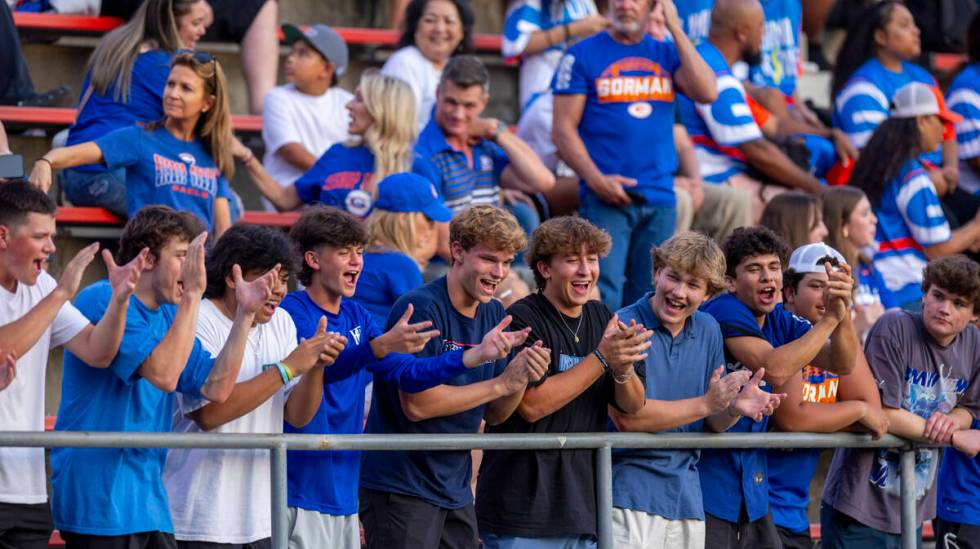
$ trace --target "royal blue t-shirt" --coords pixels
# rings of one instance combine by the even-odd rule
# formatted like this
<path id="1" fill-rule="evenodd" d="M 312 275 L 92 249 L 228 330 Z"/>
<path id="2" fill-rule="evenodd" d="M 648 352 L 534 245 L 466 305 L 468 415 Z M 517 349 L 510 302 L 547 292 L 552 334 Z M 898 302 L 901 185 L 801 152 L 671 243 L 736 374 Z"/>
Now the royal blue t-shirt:
<path id="1" fill-rule="evenodd" d="M 66 144 L 69 146 L 98 139 L 117 129 L 132 126 L 137 123 L 157 121 L 163 119 L 163 93 L 171 68 L 171 54 L 163 50 L 153 49 L 138 55 L 132 69 L 129 94 L 126 102 L 117 101 L 115 84 L 109 87 L 106 94 L 99 94 L 93 91 L 78 113 L 74 124 L 70 127 Z M 91 172 L 106 172 L 106 166 L 95 164 L 76 167 L 76 170 Z M 80 97 L 84 98 L 89 90 L 91 74 L 87 74 L 83 83 Z"/>
<path id="2" fill-rule="evenodd" d="M 458 509 L 472 504 L 470 451 L 420 452 L 403 451 L 363 452 L 360 486 L 367 489 L 405 495 L 421 499 L 429 504 L 449 509 Z M 506 316 L 503 307 L 496 299 L 478 306 L 474 318 L 465 317 L 455 309 L 449 299 L 446 277 L 442 277 L 408 293 L 396 302 L 389 318 L 390 326 L 402 315 L 410 302 L 415 307 L 411 322 L 430 320 L 439 332 L 417 356 L 430 357 L 478 345 L 486 334 Z M 366 428 L 368 433 L 474 433 L 479 429 L 487 404 L 480 405 L 459 414 L 413 422 L 406 417 L 402 409 L 397 386 L 391 383 L 375 379 L 372 402 Z M 506 359 L 480 365 L 445 382 L 446 385 L 461 386 L 492 379 L 504 369 Z"/>
<path id="3" fill-rule="evenodd" d="M 318 159 L 314 165 L 295 181 L 294 185 L 303 204 L 319 203 L 339 208 L 361 218 L 366 217 L 372 209 L 375 195 L 373 178 L 375 169 L 373 153 L 364 145 L 352 147 L 339 143 L 332 146 Z M 427 164 L 416 154 L 413 159 L 412 172 L 436 183 L 437 179 Z"/>
<path id="4" fill-rule="evenodd" d="M 980 492 L 980 456 L 972 458 L 952 448 L 947 448 L 944 453 L 938 475 L 937 512 L 938 517 L 946 521 L 976 526 L 980 526 L 980 500 L 977 496 Z M 980 419 L 974 419 L 970 429 L 980 429 Z"/>
<path id="5" fill-rule="evenodd" d="M 167 449 L 56 448 L 51 451 L 52 479 L 52 515 L 57 529 L 83 534 L 113 536 L 150 531 L 173 532 L 167 495 L 161 478 Z M 151 310 L 132 295 L 128 308 L 125 331 L 118 353 L 107 369 L 92 368 L 69 351 L 64 351 L 64 374 L 56 431 L 171 432 L 175 395 L 162 391 L 140 376 L 138 369 L 168 332 L 177 310 L 176 306 L 166 304 Z M 215 361 L 196 339 L 177 386 L 177 391 L 197 397 Z M 102 280 L 81 291 L 74 304 L 93 324 L 98 322 L 108 307 L 111 294 L 109 282 Z"/>
<path id="6" fill-rule="evenodd" d="M 386 324 L 391 308 L 400 297 L 410 291 L 423 285 L 423 279 L 417 263 L 410 257 L 398 251 L 392 250 L 366 251 L 363 256 L 363 266 L 353 298 L 363 305 L 372 315 L 377 325 L 381 326 Z"/>
<path id="7" fill-rule="evenodd" d="M 654 332 L 644 365 L 646 370 L 645 385 L 645 398 L 670 401 L 701 397 L 707 391 L 713 371 L 724 363 L 722 335 L 717 322 L 711 315 L 698 310 L 687 320 L 681 332 L 675 337 L 662 325 L 648 303 L 652 293 L 648 293 L 635 303 L 618 311 L 619 319 L 627 324 L 632 319 Z M 660 516 L 669 520 L 704 519 L 698 461 L 700 450 L 622 449 L 613 452 L 613 502 L 616 507 L 625 508 Z M 701 420 L 663 432 L 703 432 L 705 422 Z"/>
<path id="8" fill-rule="evenodd" d="M 745 450 L 703 450 L 699 469 L 704 499 L 704 511 L 730 522 L 737 522 L 740 510 L 744 502 L 750 522 L 765 516 L 769 509 L 768 493 L 769 489 L 767 463 L 765 450 L 749 449 Z M 765 316 L 761 329 L 752 313 L 734 294 L 725 293 L 709 301 L 702 306 L 702 310 L 710 314 L 718 321 L 724 338 L 745 337 L 755 337 L 766 340 L 775 348 L 798 339 L 807 333 L 811 326 L 809 322 L 786 311 L 781 304 L 777 304 L 774 310 Z M 766 432 L 768 417 L 759 422 L 743 417 L 727 432 Z M 726 347 L 725 353 L 726 367 L 729 373 L 745 367 L 733 357 Z M 765 383 L 764 389 L 771 392 L 771 386 Z"/>
<path id="9" fill-rule="evenodd" d="M 707 40 L 710 29 L 711 12 L 714 4 L 714 0 L 686 0 L 675 3 L 682 29 L 692 43 L 696 46 Z"/>
<path id="10" fill-rule="evenodd" d="M 802 72 L 802 62 L 800 46 L 800 36 L 802 17 L 802 2 L 798 0 L 761 0 L 765 16 L 765 24 L 760 51 L 761 63 L 750 68 L 750 77 L 756 85 L 779 89 L 786 97 L 792 97 L 796 90 L 798 77 Z"/>
<path id="11" fill-rule="evenodd" d="M 980 173 L 971 167 L 967 162 L 980 156 L 980 63 L 974 63 L 965 67 L 956 77 L 951 84 L 947 92 L 947 108 L 963 116 L 963 122 L 956 124 L 955 128 L 960 164 L 960 177 L 959 186 L 965 190 L 975 195 L 980 195 Z"/>
<path id="12" fill-rule="evenodd" d="M 372 372 L 409 392 L 424 390 L 466 370 L 462 363 L 462 352 L 447 353 L 438 360 L 420 361 L 409 355 L 392 354 L 380 361 L 376 360 L 369 342 L 382 333 L 368 311 L 354 300 L 342 299 L 338 314 L 331 313 L 318 306 L 304 290 L 286 295 L 280 306 L 290 314 L 297 328 L 297 336 L 300 340 L 314 335 L 321 317 L 327 316 L 327 331 L 337 332 L 346 337 L 348 342 L 338 359 L 324 370 L 324 389 L 321 404 L 312 420 L 304 427 L 295 427 L 284 421 L 284 432 L 314 434 L 361 434 L 364 415 L 364 393 Z M 288 505 L 331 515 L 349 515 L 357 512 L 357 482 L 360 466 L 360 451 L 287 451 Z"/>
<path id="13" fill-rule="evenodd" d="M 198 216 L 210 230 L 213 226 L 215 198 L 230 196 L 230 186 L 199 138 L 188 141 L 179 140 L 161 125 L 155 129 L 132 126 L 116 130 L 94 141 L 102 152 L 105 163 L 110 170 L 120 167 L 126 167 L 127 205 L 127 214 L 131 217 L 141 208 L 147 205 L 167 205 L 179 211 L 188 211 Z"/>
<path id="14" fill-rule="evenodd" d="M 657 41 L 646 35 L 639 44 L 628 45 L 619 43 L 606 31 L 574 44 L 562 59 L 554 77 L 552 88 L 556 95 L 586 95 L 586 101 L 578 131 L 592 160 L 604 175 L 616 174 L 636 179 L 638 184 L 629 190 L 643 196 L 649 205 L 674 206 L 673 176 L 678 164 L 673 138 L 674 108 L 674 74 L 681 65 L 676 47 L 672 42 Z M 584 181 L 580 183 L 580 196 L 591 193 Z"/>

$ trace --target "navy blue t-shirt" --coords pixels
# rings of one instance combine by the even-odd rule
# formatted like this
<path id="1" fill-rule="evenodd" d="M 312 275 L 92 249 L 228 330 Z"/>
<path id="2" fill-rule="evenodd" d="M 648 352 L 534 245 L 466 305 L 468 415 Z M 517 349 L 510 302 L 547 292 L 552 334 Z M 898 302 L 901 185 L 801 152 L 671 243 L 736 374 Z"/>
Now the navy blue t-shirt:
<path id="1" fill-rule="evenodd" d="M 422 274 L 416 262 L 410 257 L 398 251 L 393 250 L 367 251 L 363 256 L 363 266 L 353 298 L 370 311 L 378 325 L 384 325 L 387 321 L 391 308 L 400 296 L 423 285 Z"/>
<path id="2" fill-rule="evenodd" d="M 471 470 L 470 451 L 413 452 L 403 451 L 363 452 L 361 487 L 377 491 L 394 493 L 415 497 L 442 508 L 456 509 L 470 505 L 474 499 L 470 488 Z M 430 320 L 439 332 L 417 356 L 429 357 L 478 345 L 486 334 L 506 316 L 503 307 L 496 299 L 478 306 L 474 318 L 465 317 L 457 311 L 450 302 L 445 276 L 408 293 L 395 303 L 388 321 L 390 326 L 403 314 L 409 303 L 414 306 L 413 323 Z M 479 428 L 487 406 L 481 405 L 455 415 L 412 422 L 403 413 L 396 384 L 375 379 L 373 401 L 366 428 L 368 433 L 475 433 Z M 506 359 L 478 366 L 446 382 L 447 385 L 462 386 L 491 379 L 504 369 Z"/>
<path id="3" fill-rule="evenodd" d="M 390 354 L 381 361 L 376 360 L 369 342 L 382 333 L 368 311 L 354 300 L 342 299 L 338 314 L 330 313 L 315 303 L 304 290 L 286 295 L 280 306 L 290 314 L 297 328 L 297 337 L 301 339 L 314 335 L 321 317 L 327 317 L 327 330 L 339 333 L 349 340 L 336 362 L 325 369 L 322 401 L 312 420 L 304 427 L 295 427 L 284 421 L 284 432 L 315 434 L 361 434 L 364 412 L 364 390 L 373 373 L 406 391 L 415 392 L 429 388 L 466 370 L 462 363 L 462 352 L 444 354 L 440 359 L 421 361 L 409 355 Z M 360 451 L 288 451 L 287 455 L 288 477 L 288 505 L 331 515 L 349 515 L 357 512 L 357 483 L 360 465 Z"/>
<path id="4" fill-rule="evenodd" d="M 737 522 L 740 510 L 744 502 L 750 522 L 765 516 L 768 511 L 768 477 L 766 451 L 757 449 L 739 450 L 703 450 L 699 467 L 705 512 L 730 522 Z M 788 312 L 778 303 L 774 310 L 766 315 L 761 329 L 749 308 L 730 293 L 725 293 L 709 301 L 702 306 L 702 310 L 710 314 L 719 322 L 723 338 L 754 337 L 766 340 L 775 348 L 796 340 L 805 335 L 811 327 L 809 322 Z M 768 417 L 759 422 L 743 417 L 728 432 L 766 432 Z M 729 373 L 745 367 L 733 357 L 726 346 L 725 351 L 726 368 Z M 771 386 L 766 384 L 763 389 L 771 392 Z"/>

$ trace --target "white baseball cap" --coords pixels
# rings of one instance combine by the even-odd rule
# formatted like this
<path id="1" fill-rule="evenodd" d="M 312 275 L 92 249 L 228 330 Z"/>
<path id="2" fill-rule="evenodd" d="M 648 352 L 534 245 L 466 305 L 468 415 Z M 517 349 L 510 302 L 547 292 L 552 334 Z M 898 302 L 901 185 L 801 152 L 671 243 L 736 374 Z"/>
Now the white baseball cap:
<path id="1" fill-rule="evenodd" d="M 824 273 L 825 269 L 824 264 L 829 258 L 841 264 L 846 263 L 844 257 L 835 249 L 821 242 L 802 246 L 793 251 L 789 260 L 789 264 L 788 268 L 797 273 Z"/>
<path id="2" fill-rule="evenodd" d="M 937 88 L 921 82 L 911 82 L 897 90 L 891 102 L 890 116 L 894 118 L 913 118 L 926 115 L 936 115 L 944 122 L 954 124 L 963 122 L 963 117 L 955 112 L 946 109 Z"/>

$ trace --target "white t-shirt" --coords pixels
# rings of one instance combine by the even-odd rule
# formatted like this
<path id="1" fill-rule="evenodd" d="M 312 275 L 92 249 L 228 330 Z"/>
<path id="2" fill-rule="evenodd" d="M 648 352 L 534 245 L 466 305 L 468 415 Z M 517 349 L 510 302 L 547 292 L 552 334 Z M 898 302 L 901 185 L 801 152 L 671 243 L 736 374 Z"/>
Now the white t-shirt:
<path id="1" fill-rule="evenodd" d="M 45 378 L 50 348 L 62 345 L 77 336 L 89 323 L 85 316 L 70 303 L 65 303 L 54 319 L 33 347 L 17 359 L 17 375 L 9 387 L 0 392 L 0 431 L 44 431 Z M 0 503 L 37 504 L 47 502 L 44 448 L 0 448 Z M 54 290 L 57 283 L 48 273 L 42 272 L 33 287 L 19 282 L 13 294 L 0 286 L 0 325 L 6 325 L 22 317 Z"/>
<path id="2" fill-rule="evenodd" d="M 264 100 L 262 136 L 266 147 L 263 165 L 272 178 L 284 186 L 291 185 L 304 173 L 276 153 L 280 148 L 290 143 L 299 143 L 318 159 L 330 146 L 348 139 L 348 116 L 345 106 L 354 96 L 349 92 L 336 86 L 330 88 L 323 95 L 313 96 L 299 92 L 292 83 L 270 89 Z M 265 202 L 267 209 L 272 209 L 271 204 Z"/>
<path id="3" fill-rule="evenodd" d="M 178 540 L 241 544 L 271 537 L 271 510 L 270 459 L 268 450 L 210 449 L 171 449 L 168 454 L 163 476 L 168 495 L 175 536 Z M 249 333 L 242 365 L 237 382 L 246 381 L 262 373 L 262 366 L 282 360 L 298 346 L 296 328 L 288 313 L 278 308 L 269 322 L 253 327 Z M 282 433 L 283 409 L 294 381 L 251 412 L 211 431 L 219 433 Z M 231 331 L 233 321 L 224 315 L 211 300 L 202 301 L 197 324 L 197 337 L 206 350 L 218 356 Z M 178 393 L 173 428 L 174 432 L 201 432 L 201 428 L 185 415 L 204 406 L 208 401 Z"/>
<path id="4" fill-rule="evenodd" d="M 398 50 L 390 56 L 381 69 L 382 73 L 399 78 L 407 83 L 414 93 L 416 100 L 416 110 L 420 130 L 427 124 L 436 101 L 436 91 L 442 72 L 414 46 L 409 46 Z"/>

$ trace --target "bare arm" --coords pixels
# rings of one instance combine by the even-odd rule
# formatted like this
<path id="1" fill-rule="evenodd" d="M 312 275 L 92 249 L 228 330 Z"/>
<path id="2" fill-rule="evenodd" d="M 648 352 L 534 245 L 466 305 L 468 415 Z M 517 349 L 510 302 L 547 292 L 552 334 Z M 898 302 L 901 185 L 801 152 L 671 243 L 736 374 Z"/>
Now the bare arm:
<path id="1" fill-rule="evenodd" d="M 765 339 L 750 336 L 726 338 L 724 343 L 734 357 L 753 372 L 761 368 L 766 368 L 765 380 L 775 386 L 780 386 L 786 383 L 791 375 L 798 376 L 802 368 L 813 361 L 836 326 L 836 321 L 826 316 L 814 325 L 803 337 L 774 349 Z"/>
<path id="2" fill-rule="evenodd" d="M 275 154 L 277 154 L 294 167 L 304 172 L 308 170 L 313 166 L 317 159 L 314 155 L 310 152 L 300 143 L 287 143 L 278 149 Z"/>
<path id="3" fill-rule="evenodd" d="M 403 391 L 399 391 L 400 400 L 403 412 L 409 420 L 415 422 L 438 417 L 444 417 L 460 413 L 508 395 L 499 378 L 488 380 L 463 386 L 440 385 L 418 393 L 407 393 Z"/>
<path id="4" fill-rule="evenodd" d="M 51 188 L 53 170 L 70 168 L 82 165 L 102 163 L 104 158 L 101 150 L 95 142 L 86 142 L 71 146 L 55 148 L 47 153 L 35 163 L 30 175 L 30 180 L 32 184 L 36 185 L 46 192 Z"/>
<path id="5" fill-rule="evenodd" d="M 230 396 L 223 403 L 211 402 L 187 415 L 204 431 L 209 431 L 245 415 L 251 412 L 271 397 L 283 387 L 282 379 L 277 369 L 271 368 L 246 381 L 236 384 Z"/>
<path id="6" fill-rule="evenodd" d="M 2 122 L 0 122 L 0 154 L 11 154 L 11 152 L 6 132 Z"/>
<path id="7" fill-rule="evenodd" d="M 541 384 L 526 389 L 517 411 L 526 421 L 533 423 L 553 413 L 566 405 L 591 386 L 604 375 L 604 370 L 596 357 L 590 354 L 569 370 L 548 377 Z"/>
<path id="8" fill-rule="evenodd" d="M 905 409 L 883 407 L 884 412 L 889 420 L 889 433 L 912 440 L 920 442 L 948 443 L 954 431 L 969 429 L 972 422 L 972 417 L 969 412 L 961 408 L 956 408 L 948 414 L 935 413 L 927 420 Z M 939 422 L 946 424 L 941 430 L 946 432 L 934 433 L 932 427 Z"/>
<path id="9" fill-rule="evenodd" d="M 590 157 L 578 132 L 578 128 L 584 109 L 586 101 L 586 95 L 582 94 L 569 95 L 565 94 L 555 94 L 553 98 L 553 122 L 552 137 L 561 158 L 568 166 L 586 182 L 601 178 L 602 174 Z"/>
<path id="10" fill-rule="evenodd" d="M 609 20 L 600 15 L 591 15 L 562 26 L 558 26 L 545 30 L 533 31 L 521 55 L 528 56 L 539 53 L 555 45 L 564 43 L 567 38 L 582 38 L 590 36 L 603 30 L 609 26 Z M 565 35 L 567 30 L 563 27 L 567 27 L 568 36 Z"/>
<path id="11" fill-rule="evenodd" d="M 294 185 L 282 186 L 271 177 L 261 164 L 248 149 L 240 145 L 236 149 L 236 155 L 244 164 L 250 176 L 251 180 L 262 195 L 270 201 L 280 211 L 288 211 L 300 207 L 302 203 Z"/>
<path id="12" fill-rule="evenodd" d="M 776 145 L 765 139 L 756 139 L 738 145 L 738 149 L 745 155 L 748 163 L 773 180 L 785 186 L 818 195 L 822 190 L 819 181 L 813 176 L 799 167 L 782 152 Z"/>
<path id="13" fill-rule="evenodd" d="M 508 130 L 501 132 L 496 142 L 505 152 L 510 162 L 501 175 L 501 187 L 516 189 L 530 194 L 549 191 L 555 186 L 555 176 L 544 164 L 536 153 L 519 137 Z"/>
<path id="14" fill-rule="evenodd" d="M 968 249 L 980 241 L 980 212 L 979 210 L 973 219 L 952 231 L 950 239 L 942 243 L 929 246 L 923 248 L 923 252 L 930 260 L 961 252 Z"/>
<path id="15" fill-rule="evenodd" d="M 214 205 L 214 215 L 213 228 L 216 239 L 219 237 L 232 225 L 229 201 L 227 198 L 216 198 Z"/>
<path id="16" fill-rule="evenodd" d="M 790 376 L 786 384 L 778 387 L 778 391 L 786 393 L 787 397 L 773 415 L 774 424 L 782 431 L 827 433 L 839 431 L 851 425 L 863 417 L 867 412 L 868 405 L 861 401 L 845 401 L 834 403 L 824 403 L 808 402 L 804 400 L 802 376 Z"/>
<path id="17" fill-rule="evenodd" d="M 663 6 L 666 26 L 668 30 L 674 38 L 674 42 L 677 49 L 681 64 L 675 75 L 678 86 L 689 98 L 698 103 L 713 103 L 718 97 L 716 79 L 714 73 L 697 51 L 681 27 L 676 7 L 672 0 L 659 0 Z"/>

